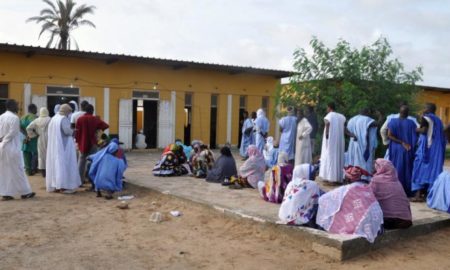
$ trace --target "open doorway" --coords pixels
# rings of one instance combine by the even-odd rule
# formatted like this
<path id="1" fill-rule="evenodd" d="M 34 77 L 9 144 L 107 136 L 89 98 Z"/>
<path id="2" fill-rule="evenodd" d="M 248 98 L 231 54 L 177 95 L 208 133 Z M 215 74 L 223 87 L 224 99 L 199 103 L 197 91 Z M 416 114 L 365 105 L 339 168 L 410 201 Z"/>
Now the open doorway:
<path id="1" fill-rule="evenodd" d="M 61 104 L 70 102 L 71 101 L 75 101 L 78 105 L 79 103 L 79 97 L 77 96 L 47 96 L 47 108 L 49 112 L 50 117 L 53 117 L 55 114 L 55 107 L 57 104 Z"/>
<path id="2" fill-rule="evenodd" d="M 157 148 L 157 133 L 158 120 L 158 100 L 148 100 L 138 99 L 133 101 L 133 146 L 135 146 L 135 139 L 138 132 L 142 131 L 146 138 L 147 149 Z"/>
<path id="3" fill-rule="evenodd" d="M 246 111 L 247 97 L 245 96 L 240 96 L 239 105 L 239 118 L 238 137 L 238 149 L 240 149 L 242 137 L 242 127 L 245 120 L 243 116 L 244 111 Z"/>
<path id="4" fill-rule="evenodd" d="M 218 104 L 218 95 L 213 94 L 212 96 L 211 94 L 211 100 L 210 119 L 210 148 L 212 149 L 216 149 L 217 147 L 217 114 L 218 108 L 217 110 Z"/>
<path id="5" fill-rule="evenodd" d="M 185 96 L 185 109 L 184 107 L 185 115 L 184 134 L 184 144 L 186 145 L 190 145 L 191 143 L 191 134 L 192 114 L 192 93 L 186 93 Z"/>

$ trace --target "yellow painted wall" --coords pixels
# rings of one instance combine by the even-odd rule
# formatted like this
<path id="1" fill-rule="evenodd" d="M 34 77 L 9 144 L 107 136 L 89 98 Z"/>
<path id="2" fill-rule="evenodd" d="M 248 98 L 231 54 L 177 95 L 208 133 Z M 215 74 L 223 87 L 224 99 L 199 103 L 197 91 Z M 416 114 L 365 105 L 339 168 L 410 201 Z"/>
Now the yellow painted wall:
<path id="1" fill-rule="evenodd" d="M 422 91 L 419 96 L 419 102 L 423 103 L 427 103 L 428 102 L 436 104 L 437 109 L 436 111 L 436 115 L 441 118 L 444 124 L 449 124 L 450 122 L 450 92 L 428 91 Z"/>
<path id="2" fill-rule="evenodd" d="M 232 144 L 238 144 L 238 129 L 239 95 L 248 95 L 248 111 L 257 110 L 261 105 L 262 96 L 272 96 L 279 80 L 271 76 L 244 73 L 232 75 L 226 72 L 221 72 L 209 69 L 199 69 L 189 68 L 174 70 L 170 66 L 156 65 L 134 62 L 127 62 L 121 61 L 108 65 L 103 61 L 84 58 L 65 57 L 44 55 L 37 54 L 27 58 L 25 54 L 5 52 L 0 52 L 0 81 L 9 83 L 9 97 L 18 100 L 22 109 L 24 83 L 30 83 L 32 87 L 32 94 L 45 95 L 46 86 L 54 85 L 67 87 L 71 85 L 80 88 L 80 96 L 96 97 L 96 114 L 104 118 L 103 89 L 106 87 L 110 88 L 110 110 L 109 121 L 111 134 L 118 134 L 119 104 L 119 99 L 130 99 L 134 90 L 153 89 L 153 82 L 158 82 L 157 88 L 160 92 L 160 99 L 169 100 L 171 91 L 176 91 L 176 117 L 175 130 L 176 138 L 184 138 L 184 91 L 193 91 L 193 113 L 192 138 L 202 140 L 209 144 L 210 104 L 211 94 L 219 94 L 217 143 L 222 144 L 226 143 L 227 111 L 227 94 L 233 94 Z"/>

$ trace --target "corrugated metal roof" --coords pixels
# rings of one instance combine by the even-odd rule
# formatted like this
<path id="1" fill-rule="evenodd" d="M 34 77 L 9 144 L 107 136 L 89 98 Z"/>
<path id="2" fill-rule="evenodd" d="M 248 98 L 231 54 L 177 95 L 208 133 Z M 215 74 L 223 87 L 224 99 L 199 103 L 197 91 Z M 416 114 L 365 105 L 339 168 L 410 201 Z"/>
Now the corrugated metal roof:
<path id="1" fill-rule="evenodd" d="M 66 50 L 34 46 L 4 43 L 0 43 L 0 51 L 9 52 L 23 53 L 30 57 L 37 54 L 44 55 L 51 55 L 65 57 L 70 57 L 94 59 L 104 61 L 108 64 L 112 64 L 118 61 L 137 62 L 151 64 L 167 65 L 172 67 L 174 70 L 185 68 L 193 68 L 214 70 L 224 72 L 231 74 L 248 73 L 271 76 L 282 78 L 289 77 L 293 72 L 289 71 L 270 69 L 240 66 L 198 62 L 150 57 L 132 55 L 107 53 L 90 51 L 70 50 Z"/>

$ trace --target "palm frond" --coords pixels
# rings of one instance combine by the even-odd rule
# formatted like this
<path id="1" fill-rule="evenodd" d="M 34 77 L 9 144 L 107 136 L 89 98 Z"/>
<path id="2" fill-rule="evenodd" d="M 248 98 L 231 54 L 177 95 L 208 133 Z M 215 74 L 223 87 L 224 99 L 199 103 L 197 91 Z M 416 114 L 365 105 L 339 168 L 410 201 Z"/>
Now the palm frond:
<path id="1" fill-rule="evenodd" d="M 56 15 L 58 12 L 58 11 L 55 5 L 49 0 L 43 0 L 43 2 L 47 3 L 53 10 Z"/>
<path id="2" fill-rule="evenodd" d="M 42 27 L 41 31 L 38 38 L 40 38 L 43 33 L 43 32 L 48 31 L 57 31 L 57 27 L 54 23 L 50 22 L 47 22 L 43 24 Z"/>

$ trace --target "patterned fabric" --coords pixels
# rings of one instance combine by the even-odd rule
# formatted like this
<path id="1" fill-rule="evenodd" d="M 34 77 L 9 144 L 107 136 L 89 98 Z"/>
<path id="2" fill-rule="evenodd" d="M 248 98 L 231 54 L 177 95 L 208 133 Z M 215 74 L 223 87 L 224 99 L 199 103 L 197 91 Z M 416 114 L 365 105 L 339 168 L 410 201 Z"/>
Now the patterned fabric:
<path id="1" fill-rule="evenodd" d="M 276 203 L 281 203 L 283 199 L 287 185 L 291 181 L 292 177 L 293 166 L 290 164 L 285 164 L 283 165 L 278 165 L 273 167 L 270 173 L 270 177 L 266 180 L 264 186 L 261 190 L 261 195 L 264 200 L 269 202 Z"/>
<path id="2" fill-rule="evenodd" d="M 183 175 L 189 173 L 188 167 L 186 163 L 186 158 L 184 154 L 183 149 L 181 146 L 174 144 L 169 144 L 164 150 L 160 160 L 155 166 L 152 173 L 156 176 L 178 176 Z"/>
<path id="3" fill-rule="evenodd" d="M 247 179 L 248 184 L 254 188 L 258 188 L 258 182 L 264 180 L 264 175 L 266 167 L 264 158 L 258 148 L 254 145 L 249 145 L 247 152 L 249 157 L 239 169 L 239 176 Z"/>
<path id="4" fill-rule="evenodd" d="M 319 205 L 317 217 L 317 224 L 330 233 L 343 234 L 352 234 L 365 238 L 372 244 L 382 228 L 383 220 L 383 215 L 382 210 L 371 189 L 369 186 L 359 182 L 337 188 L 325 194 L 319 198 Z"/>
<path id="5" fill-rule="evenodd" d="M 201 177 L 205 177 L 210 169 L 214 166 L 214 158 L 213 154 L 209 149 L 205 149 L 198 154 L 193 162 L 192 167 L 193 165 L 193 172 L 195 176 Z"/>
<path id="6" fill-rule="evenodd" d="M 289 225 L 303 225 L 307 224 L 314 225 L 318 207 L 318 202 L 319 198 L 323 192 L 320 189 L 316 182 L 308 180 L 311 176 L 311 172 L 313 171 L 313 167 L 309 164 L 302 164 L 295 166 L 293 179 L 287 186 L 283 200 L 279 210 L 279 219 Z"/>

